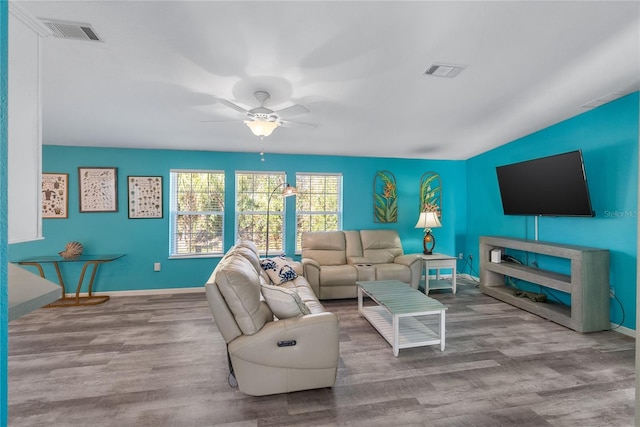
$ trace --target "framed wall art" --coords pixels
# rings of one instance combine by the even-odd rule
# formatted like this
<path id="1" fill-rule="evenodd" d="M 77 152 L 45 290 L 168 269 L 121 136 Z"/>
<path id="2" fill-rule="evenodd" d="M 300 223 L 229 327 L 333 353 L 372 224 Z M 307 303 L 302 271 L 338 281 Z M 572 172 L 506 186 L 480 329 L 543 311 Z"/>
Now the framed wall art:
<path id="1" fill-rule="evenodd" d="M 79 187 L 79 208 L 81 213 L 94 212 L 118 212 L 117 195 L 117 168 L 113 167 L 78 167 Z"/>
<path id="2" fill-rule="evenodd" d="M 420 199 L 419 212 L 436 212 L 440 221 L 442 218 L 442 186 L 441 179 L 438 173 L 434 172 L 428 172 L 423 174 L 420 180 Z"/>
<path id="3" fill-rule="evenodd" d="M 41 187 L 42 195 L 42 218 L 56 218 L 61 219 L 68 218 L 68 174 L 62 173 L 42 173 L 42 183 Z"/>
<path id="4" fill-rule="evenodd" d="M 378 171 L 374 178 L 373 193 L 374 201 L 373 205 L 374 211 L 374 222 L 379 223 L 393 223 L 397 222 L 398 209 L 397 206 L 397 196 L 395 176 L 389 171 Z"/>
<path id="5" fill-rule="evenodd" d="M 162 176 L 128 176 L 128 206 L 129 218 L 135 219 L 150 218 L 163 218 L 163 212 Z"/>

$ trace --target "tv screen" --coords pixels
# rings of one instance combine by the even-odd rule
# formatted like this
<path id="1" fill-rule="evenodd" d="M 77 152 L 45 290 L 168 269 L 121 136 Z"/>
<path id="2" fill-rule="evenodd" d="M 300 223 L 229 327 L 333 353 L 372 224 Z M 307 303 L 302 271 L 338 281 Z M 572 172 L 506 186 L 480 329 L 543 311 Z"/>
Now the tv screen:
<path id="1" fill-rule="evenodd" d="M 498 181 L 502 202 L 504 215 L 561 216 L 594 216 L 591 204 L 581 150 L 565 153 L 507 165 L 496 167 Z"/>

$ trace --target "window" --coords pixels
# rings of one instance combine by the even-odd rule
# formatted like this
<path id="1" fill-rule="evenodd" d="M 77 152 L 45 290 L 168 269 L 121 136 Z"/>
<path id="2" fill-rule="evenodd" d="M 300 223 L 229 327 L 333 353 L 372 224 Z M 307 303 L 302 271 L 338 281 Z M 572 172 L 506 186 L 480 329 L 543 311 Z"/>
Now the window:
<path id="1" fill-rule="evenodd" d="M 297 226 L 296 241 L 296 251 L 301 251 L 301 236 L 304 231 L 336 231 L 342 229 L 342 174 L 321 174 L 299 173 L 296 177 L 297 196 L 296 201 L 296 222 Z"/>
<path id="2" fill-rule="evenodd" d="M 236 172 L 236 237 L 252 240 L 260 252 L 264 253 L 267 246 L 267 220 L 269 233 L 268 240 L 270 254 L 278 254 L 284 252 L 284 216 L 285 198 L 280 194 L 286 183 L 286 176 L 284 172 Z"/>
<path id="3" fill-rule="evenodd" d="M 213 254 L 219 254 L 223 252 L 224 244 L 223 240 L 224 220 L 224 198 L 225 180 L 223 171 L 172 170 L 170 174 L 171 187 L 170 192 L 170 256 L 185 256 Z"/>

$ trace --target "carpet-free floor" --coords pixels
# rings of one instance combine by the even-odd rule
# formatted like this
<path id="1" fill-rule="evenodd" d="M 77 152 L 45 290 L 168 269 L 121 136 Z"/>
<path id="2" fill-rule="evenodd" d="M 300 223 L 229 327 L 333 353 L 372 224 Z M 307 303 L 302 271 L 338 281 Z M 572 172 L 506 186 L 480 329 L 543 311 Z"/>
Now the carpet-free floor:
<path id="1" fill-rule="evenodd" d="M 429 295 L 448 305 L 445 352 L 434 346 L 401 350 L 397 359 L 384 339 L 357 313 L 356 300 L 324 301 L 325 308 L 338 314 L 341 321 L 340 361 L 336 387 L 263 397 L 250 397 L 229 386 L 225 345 L 211 317 L 204 293 L 116 297 L 102 305 L 38 310 L 9 324 L 9 425 L 13 427 L 114 426 L 318 426 L 466 426 L 481 427 L 516 426 L 520 427 L 561 426 L 633 426 L 635 373 L 634 339 L 612 331 L 580 334 L 479 293 L 473 284 L 460 283 L 456 296 L 449 291 L 433 292 Z"/>

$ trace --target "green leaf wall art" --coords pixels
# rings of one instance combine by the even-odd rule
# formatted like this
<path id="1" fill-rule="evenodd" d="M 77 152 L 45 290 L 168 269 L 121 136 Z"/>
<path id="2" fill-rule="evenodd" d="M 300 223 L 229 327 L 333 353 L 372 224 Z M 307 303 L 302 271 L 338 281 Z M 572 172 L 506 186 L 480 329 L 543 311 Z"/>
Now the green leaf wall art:
<path id="1" fill-rule="evenodd" d="M 437 212 L 439 220 L 442 220 L 442 186 L 439 174 L 432 172 L 427 172 L 420 178 L 420 201 L 419 212 Z"/>
<path id="2" fill-rule="evenodd" d="M 397 205 L 397 194 L 396 181 L 394 175 L 388 171 L 380 171 L 376 173 L 374 180 L 374 222 L 381 223 L 393 223 L 397 222 L 397 216 L 398 212 Z"/>

